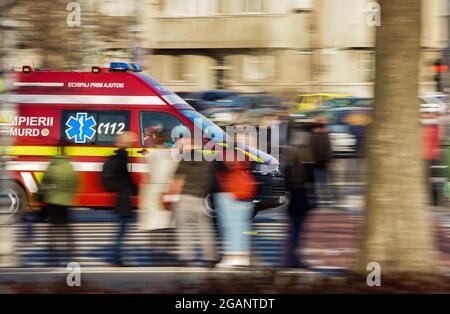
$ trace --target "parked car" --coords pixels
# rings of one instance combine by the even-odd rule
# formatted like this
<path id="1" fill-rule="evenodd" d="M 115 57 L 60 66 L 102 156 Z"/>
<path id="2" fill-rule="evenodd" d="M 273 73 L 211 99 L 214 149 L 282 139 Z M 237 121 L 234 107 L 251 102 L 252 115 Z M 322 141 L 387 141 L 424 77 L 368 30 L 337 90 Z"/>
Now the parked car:
<path id="1" fill-rule="evenodd" d="M 186 95 L 182 98 L 190 104 L 196 111 L 202 112 L 208 108 L 212 108 L 216 106 L 218 101 L 238 94 L 234 92 L 226 90 L 207 90 L 205 91 L 194 92 Z"/>
<path id="2" fill-rule="evenodd" d="M 419 98 L 421 102 L 421 109 L 427 109 L 432 108 L 442 113 L 444 113 L 448 112 L 450 103 L 450 97 L 443 93 L 425 93 L 421 95 L 420 94 Z"/>
<path id="3" fill-rule="evenodd" d="M 216 107 L 205 110 L 203 113 L 218 125 L 227 125 L 236 121 L 238 115 L 245 114 L 245 122 L 252 125 L 258 125 L 262 117 L 272 114 L 278 110 L 286 110 L 287 108 L 279 99 L 269 95 L 238 95 L 226 98 L 219 101 Z"/>
<path id="4" fill-rule="evenodd" d="M 192 92 L 186 91 L 178 91 L 174 93 L 176 94 L 184 100 L 184 99 L 188 98 L 189 95 L 193 93 Z"/>

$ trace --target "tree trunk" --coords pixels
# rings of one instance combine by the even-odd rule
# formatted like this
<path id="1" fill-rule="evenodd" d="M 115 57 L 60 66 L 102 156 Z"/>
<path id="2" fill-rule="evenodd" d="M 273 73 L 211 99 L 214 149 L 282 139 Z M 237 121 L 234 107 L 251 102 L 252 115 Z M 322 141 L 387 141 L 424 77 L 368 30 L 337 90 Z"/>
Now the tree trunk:
<path id="1" fill-rule="evenodd" d="M 353 269 L 357 272 L 367 274 L 366 266 L 370 262 L 379 262 L 382 274 L 395 274 L 404 272 L 430 274 L 436 271 L 434 241 L 431 226 L 431 216 L 428 210 L 428 201 L 425 173 L 426 169 L 422 156 L 422 146 L 418 92 L 420 57 L 420 30 L 421 0 L 381 0 L 381 26 L 376 28 L 376 67 L 375 100 L 373 119 L 368 138 L 368 187 L 366 198 L 365 224 L 363 228 L 359 252 Z"/>

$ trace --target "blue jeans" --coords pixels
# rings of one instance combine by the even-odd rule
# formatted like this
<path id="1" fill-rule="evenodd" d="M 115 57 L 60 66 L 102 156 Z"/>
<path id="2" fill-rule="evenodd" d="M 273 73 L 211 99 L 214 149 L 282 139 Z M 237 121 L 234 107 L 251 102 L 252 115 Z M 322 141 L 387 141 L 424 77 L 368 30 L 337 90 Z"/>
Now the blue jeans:
<path id="1" fill-rule="evenodd" d="M 332 188 L 329 183 L 329 172 L 327 168 L 326 167 L 316 166 L 314 169 L 314 173 L 316 189 L 315 188 L 316 195 L 319 199 L 321 201 L 332 201 L 337 199 L 337 196 Z"/>
<path id="2" fill-rule="evenodd" d="M 131 218 L 126 216 L 120 216 L 118 217 L 119 221 L 119 226 L 117 235 L 116 240 L 113 251 L 113 263 L 117 264 L 121 264 L 121 249 L 122 243 L 128 224 L 131 220 Z"/>
<path id="3" fill-rule="evenodd" d="M 314 169 L 315 182 L 320 185 L 323 186 L 328 184 L 328 179 L 327 170 L 326 168 L 316 167 Z"/>
<path id="4" fill-rule="evenodd" d="M 290 220 L 290 227 L 288 236 L 287 241 L 287 249 L 285 259 L 285 263 L 289 266 L 293 265 L 297 263 L 299 259 L 297 253 L 301 246 L 301 238 L 303 230 L 305 220 L 311 208 L 310 206 L 308 197 L 306 189 L 303 187 L 298 187 L 290 191 L 290 199 L 288 207 L 288 213 Z"/>
<path id="5" fill-rule="evenodd" d="M 248 234 L 251 230 L 251 219 L 253 211 L 253 203 L 250 201 L 241 201 L 234 199 L 230 193 L 221 193 L 215 193 L 215 203 L 223 238 L 224 247 L 224 251 L 226 255 L 234 254 L 239 255 L 246 255 L 250 253 L 250 235 Z"/>

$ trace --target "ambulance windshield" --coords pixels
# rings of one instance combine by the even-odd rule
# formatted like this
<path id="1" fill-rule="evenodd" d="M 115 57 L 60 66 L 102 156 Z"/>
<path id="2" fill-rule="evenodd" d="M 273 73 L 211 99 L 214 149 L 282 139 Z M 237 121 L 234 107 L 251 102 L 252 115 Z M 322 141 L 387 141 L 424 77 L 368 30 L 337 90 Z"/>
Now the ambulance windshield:
<path id="1" fill-rule="evenodd" d="M 186 103 L 183 99 L 167 88 L 159 82 L 151 77 L 141 74 L 135 74 L 138 76 L 159 93 L 163 99 L 169 103 L 171 105 L 179 105 L 188 106 L 190 107 L 188 103 Z"/>
<path id="2" fill-rule="evenodd" d="M 217 142 L 225 142 L 229 140 L 229 136 L 219 127 L 204 116 L 198 112 L 194 110 L 180 110 L 180 112 L 198 127 L 201 129 L 208 138 Z"/>

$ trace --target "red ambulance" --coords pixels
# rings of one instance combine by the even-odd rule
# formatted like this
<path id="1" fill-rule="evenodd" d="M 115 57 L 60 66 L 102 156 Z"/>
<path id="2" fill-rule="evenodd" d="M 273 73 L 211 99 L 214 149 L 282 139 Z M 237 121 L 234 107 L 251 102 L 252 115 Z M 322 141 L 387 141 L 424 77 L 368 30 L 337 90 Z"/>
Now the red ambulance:
<path id="1" fill-rule="evenodd" d="M 140 143 L 130 149 L 130 161 L 129 168 L 138 184 L 143 172 L 148 171 L 143 158 L 151 152 L 151 143 L 146 142 L 146 133 L 155 121 L 162 122 L 168 147 L 173 144 L 170 131 L 177 127 L 193 130 L 196 126 L 194 119 L 201 119 L 202 127 L 213 131 L 215 138 L 220 135 L 226 136 L 222 130 L 195 110 L 178 96 L 150 77 L 140 73 L 142 69 L 137 65 L 119 62 L 112 62 L 109 68 L 92 67 L 91 72 L 59 72 L 35 70 L 28 66 L 24 66 L 15 79 L 13 92 L 4 96 L 3 101 L 17 104 L 17 114 L 9 117 L 8 135 L 15 137 L 15 144 L 9 147 L 8 154 L 11 158 L 6 167 L 13 181 L 12 192 L 16 206 L 22 209 L 29 204 L 33 205 L 32 198 L 47 167 L 50 157 L 59 154 L 58 144 L 62 138 L 72 143 L 66 148 L 66 154 L 71 157 L 74 168 L 79 174 L 80 184 L 76 199 L 76 206 L 93 208 L 110 207 L 114 200 L 113 195 L 103 189 L 100 175 L 105 159 L 114 153 L 114 137 L 125 130 L 131 130 L 140 136 Z M 247 146 L 243 151 L 254 160 L 254 173 L 262 184 L 255 202 L 259 209 L 278 206 L 284 202 L 283 178 L 278 170 L 278 161 L 270 155 Z"/>

